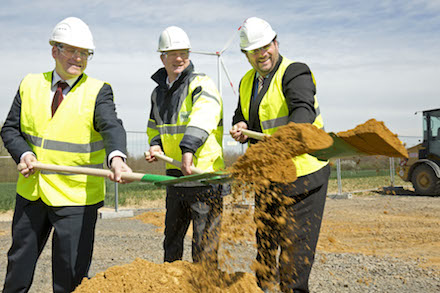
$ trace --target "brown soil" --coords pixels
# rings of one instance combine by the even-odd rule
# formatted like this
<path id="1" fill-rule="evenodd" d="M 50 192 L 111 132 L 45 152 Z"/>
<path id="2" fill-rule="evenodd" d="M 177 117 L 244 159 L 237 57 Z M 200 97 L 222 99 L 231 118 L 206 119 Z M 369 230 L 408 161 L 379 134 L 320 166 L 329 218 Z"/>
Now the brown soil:
<path id="1" fill-rule="evenodd" d="M 291 122 L 287 125 L 281 126 L 273 135 L 266 137 L 260 142 L 247 149 L 245 154 L 239 157 L 238 159 L 229 170 L 235 180 L 243 182 L 251 182 L 255 187 L 268 185 L 269 181 L 282 183 L 286 183 L 295 181 L 297 177 L 296 170 L 291 158 L 299 155 L 330 147 L 333 143 L 332 138 L 323 130 L 317 128 L 310 124 L 296 124 Z"/>
<path id="2" fill-rule="evenodd" d="M 383 155 L 391 157 L 409 157 L 406 149 L 402 143 L 398 138 L 396 134 L 394 134 L 385 126 L 383 122 L 371 119 L 363 124 L 356 126 L 354 129 L 337 133 L 339 137 L 356 148 L 369 155 Z"/>
<path id="3" fill-rule="evenodd" d="M 324 217 L 321 230 L 320 238 L 317 249 L 328 252 L 347 253 L 359 253 L 367 255 L 390 256 L 402 258 L 423 259 L 425 266 L 440 269 L 440 240 L 438 211 L 434 207 L 422 209 L 403 209 L 393 207 L 392 202 L 384 206 L 371 205 L 362 209 L 354 208 L 342 208 L 334 211 Z M 421 201 L 425 199 L 414 198 L 414 201 Z"/>
<path id="4" fill-rule="evenodd" d="M 438 219 L 438 209 L 412 209 L 399 203 L 399 208 L 396 208 L 397 204 L 390 200 L 388 204 L 367 197 L 351 201 L 337 201 L 339 208 L 334 208 L 324 218 L 317 250 L 322 251 L 340 253 L 357 253 L 380 256 L 391 256 L 406 259 L 423 259 L 424 266 L 440 268 L 440 259 L 438 255 L 440 248 L 440 241 Z M 180 261 L 172 263 L 156 264 L 137 258 L 133 263 L 120 266 L 114 266 L 88 280 L 84 280 L 75 292 L 178 292 L 260 292 L 253 275 L 242 273 L 229 274 L 215 270 L 210 271 L 200 266 Z M 229 242 L 249 241 L 254 243 L 255 227 L 252 211 L 244 209 L 226 209 L 224 215 L 222 230 L 222 243 Z M 158 226 L 157 233 L 162 233 L 165 212 L 148 212 L 133 218 Z M 427 199 L 419 199 L 421 205 L 426 204 Z M 223 257 L 230 257 L 229 253 L 225 250 Z M 363 202 L 362 208 L 356 207 Z M 242 225 L 247 222 L 251 225 Z M 399 199 L 403 201 L 411 199 Z M 400 200 L 395 197 L 394 201 Z"/>
<path id="5" fill-rule="evenodd" d="M 216 268 L 179 261 L 172 263 L 156 264 L 137 258 L 133 263 L 119 266 L 112 267 L 89 280 L 85 280 L 74 292 L 238 292 L 261 292 L 253 275 L 246 273 L 234 273 L 222 272 Z M 294 182 L 297 178 L 295 167 L 291 159 L 295 156 L 330 147 L 333 143 L 332 139 L 326 132 L 308 124 L 300 124 L 290 123 L 281 127 L 271 136 L 247 149 L 246 153 L 237 160 L 229 170 L 235 180 L 240 183 L 233 198 L 238 198 L 244 183 L 249 183 L 245 188 L 260 196 L 262 202 L 272 202 L 279 199 L 281 205 L 285 205 L 288 198 L 279 195 L 276 191 L 268 193 L 265 190 L 271 182 L 284 183 Z M 342 138 L 365 153 L 372 154 L 390 155 L 394 157 L 406 155 L 406 151 L 398 139 L 383 124 L 372 119 L 354 129 L 337 134 Z M 221 239 L 223 243 L 234 243 L 242 241 L 250 241 L 254 238 L 256 226 L 253 213 L 248 210 L 225 210 L 223 220 Z M 147 213 L 135 218 L 163 227 L 164 219 L 164 213 Z M 261 211 L 255 214 L 257 225 L 263 225 L 261 219 L 265 218 L 282 225 L 285 221 L 282 214 L 276 219 L 271 220 L 272 216 Z M 326 240 L 330 247 L 334 247 L 344 239 L 325 234 L 324 241 L 320 241 L 320 249 Z M 357 235 L 362 233 L 362 222 L 351 224 Z M 220 259 L 221 268 L 228 261 Z M 223 257 L 230 257 L 231 253 L 226 252 Z M 345 230 L 337 223 L 334 227 Z M 265 269 L 257 267 L 255 263 L 253 269 Z M 327 226 L 323 225 L 324 232 Z"/>
<path id="6" fill-rule="evenodd" d="M 209 293 L 213 292 L 240 293 L 251 293 L 262 292 L 257 285 L 254 276 L 248 273 L 238 273 L 228 274 L 212 268 L 207 268 L 200 265 L 182 261 L 178 261 L 171 263 L 156 264 L 138 258 L 130 264 L 112 267 L 89 280 L 85 279 L 75 291 L 75 293 L 94 292 L 119 293 L 123 292 L 132 293 L 140 293 L 149 292 L 153 293 L 180 292 L 190 293 L 191 292 Z"/>
<path id="7" fill-rule="evenodd" d="M 137 259 L 130 264 L 112 267 L 89 280 L 85 279 L 74 293 L 83 292 L 150 292 L 154 293 L 181 292 L 189 293 L 194 292 L 207 293 L 216 292 L 245 293 L 262 292 L 257 285 L 254 275 L 247 273 L 227 273 L 214 268 L 182 261 L 177 261 L 172 263 L 156 264 L 141 259 Z M 255 225 L 252 220 L 252 213 L 250 209 L 240 209 L 236 210 L 226 209 L 223 215 L 221 241 L 225 244 L 252 241 L 255 234 Z M 132 218 L 157 226 L 156 232 L 163 233 L 164 227 L 165 212 L 147 212 Z M 227 267 L 225 258 L 230 258 L 231 254 L 225 249 L 219 260 L 222 267 Z M 188 232 L 190 236 L 192 232 L 191 226 Z M 251 224 L 243 227 L 243 223 Z"/>
<path id="8" fill-rule="evenodd" d="M 402 258 L 410 258 L 417 259 L 421 257 L 425 258 L 424 262 L 427 267 L 436 267 L 440 270 L 440 258 L 438 254 L 440 250 L 440 242 L 438 206 L 420 208 L 430 199 L 422 198 L 403 198 L 399 201 L 419 201 L 419 208 L 411 209 L 410 205 L 404 206 L 399 202 L 399 208 L 394 207 L 397 203 L 390 202 L 386 204 L 381 204 L 372 198 L 366 197 L 357 201 L 334 201 L 340 203 L 340 209 L 333 208 L 330 213 L 326 213 L 322 223 L 321 231 L 317 249 L 321 251 L 340 253 L 360 253 L 368 255 L 391 256 Z M 255 241 L 255 225 L 252 212 L 248 210 L 226 210 L 223 217 L 222 230 L 222 241 L 228 240 L 234 242 Z M 165 212 L 153 213 L 142 213 L 136 218 L 159 227 L 158 232 L 163 232 Z M 360 202 L 364 202 L 362 209 L 354 205 Z M 398 201 L 397 196 L 393 201 Z M 158 217 L 163 221 L 157 221 Z"/>

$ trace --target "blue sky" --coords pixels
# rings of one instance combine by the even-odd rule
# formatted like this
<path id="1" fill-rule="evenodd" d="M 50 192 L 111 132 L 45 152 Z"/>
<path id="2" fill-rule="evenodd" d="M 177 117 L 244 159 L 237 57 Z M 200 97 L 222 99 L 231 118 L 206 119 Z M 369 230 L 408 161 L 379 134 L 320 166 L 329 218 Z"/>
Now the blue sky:
<path id="1" fill-rule="evenodd" d="M 96 52 L 86 71 L 89 75 L 109 82 L 114 90 L 118 113 L 128 131 L 144 131 L 150 107 L 149 96 L 155 85 L 150 76 L 162 65 L 156 50 L 160 31 L 171 25 L 181 26 L 188 34 L 194 50 L 215 52 L 222 49 L 230 39 L 234 38 L 229 48 L 224 52 L 223 57 L 236 91 L 241 77 L 251 67 L 239 50 L 237 30 L 245 18 L 257 16 L 267 20 L 278 34 L 281 54 L 293 60 L 308 63 L 317 80 L 317 95 L 328 131 L 341 131 L 349 129 L 372 118 L 382 121 L 395 133 L 401 136 L 421 136 L 422 117 L 414 112 L 440 107 L 440 0 L 391 1 L 337 1 L 331 0 L 319 1 L 186 1 L 183 5 L 174 4 L 182 1 L 99 0 L 95 1 L 19 1 L 5 0 L 1 6 L 9 8 L 0 10 L 0 58 L 2 65 L 0 91 L 1 98 L 0 119 L 4 121 L 21 79 L 27 74 L 52 70 L 54 66 L 48 39 L 55 24 L 65 17 L 76 16 L 88 23 L 95 38 Z M 225 131 L 229 130 L 232 116 L 237 101 L 222 71 Z M 217 84 L 217 57 L 192 54 L 191 58 L 197 70 L 209 74 Z"/>

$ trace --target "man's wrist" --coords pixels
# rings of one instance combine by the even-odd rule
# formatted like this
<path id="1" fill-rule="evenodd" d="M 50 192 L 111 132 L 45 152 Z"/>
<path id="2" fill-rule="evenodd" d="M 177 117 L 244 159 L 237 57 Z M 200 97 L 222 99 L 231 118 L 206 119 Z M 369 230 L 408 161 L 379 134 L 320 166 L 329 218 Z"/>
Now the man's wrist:
<path id="1" fill-rule="evenodd" d="M 121 158 L 123 162 L 127 162 L 126 161 L 127 156 L 123 153 L 120 151 L 117 150 L 113 151 L 109 154 L 107 164 L 108 167 L 111 168 L 112 160 L 113 158 L 117 157 Z"/>

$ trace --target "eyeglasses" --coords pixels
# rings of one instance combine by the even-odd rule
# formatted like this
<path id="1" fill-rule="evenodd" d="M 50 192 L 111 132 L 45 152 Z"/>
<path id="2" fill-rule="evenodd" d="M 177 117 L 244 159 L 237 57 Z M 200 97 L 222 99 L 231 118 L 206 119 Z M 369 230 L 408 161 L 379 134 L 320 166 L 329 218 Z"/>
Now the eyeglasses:
<path id="1" fill-rule="evenodd" d="M 163 52 L 162 54 L 168 57 L 175 59 L 179 57 L 181 57 L 183 59 L 187 59 L 189 56 L 189 51 L 170 51 L 168 52 Z"/>
<path id="2" fill-rule="evenodd" d="M 263 51 L 268 51 L 271 46 L 273 42 L 270 42 L 270 43 L 266 45 L 266 46 L 251 50 L 245 51 L 247 52 L 253 55 L 254 55 Z"/>
<path id="3" fill-rule="evenodd" d="M 71 58 L 74 56 L 78 56 L 82 59 L 92 60 L 93 54 L 94 54 L 92 50 L 82 49 L 75 48 L 71 47 L 64 47 L 64 45 L 62 44 L 57 44 L 57 48 L 60 50 L 61 54 L 65 56 L 67 58 Z"/>

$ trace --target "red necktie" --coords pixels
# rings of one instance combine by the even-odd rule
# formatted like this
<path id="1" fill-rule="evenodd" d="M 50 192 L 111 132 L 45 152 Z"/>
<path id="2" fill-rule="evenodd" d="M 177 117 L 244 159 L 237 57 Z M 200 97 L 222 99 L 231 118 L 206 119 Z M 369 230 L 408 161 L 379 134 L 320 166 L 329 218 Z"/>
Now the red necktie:
<path id="1" fill-rule="evenodd" d="M 54 95 L 52 103 L 52 108 L 51 106 L 52 112 L 52 116 L 53 116 L 63 99 L 63 91 L 68 85 L 66 82 L 60 81 L 57 84 L 57 88 Z"/>

